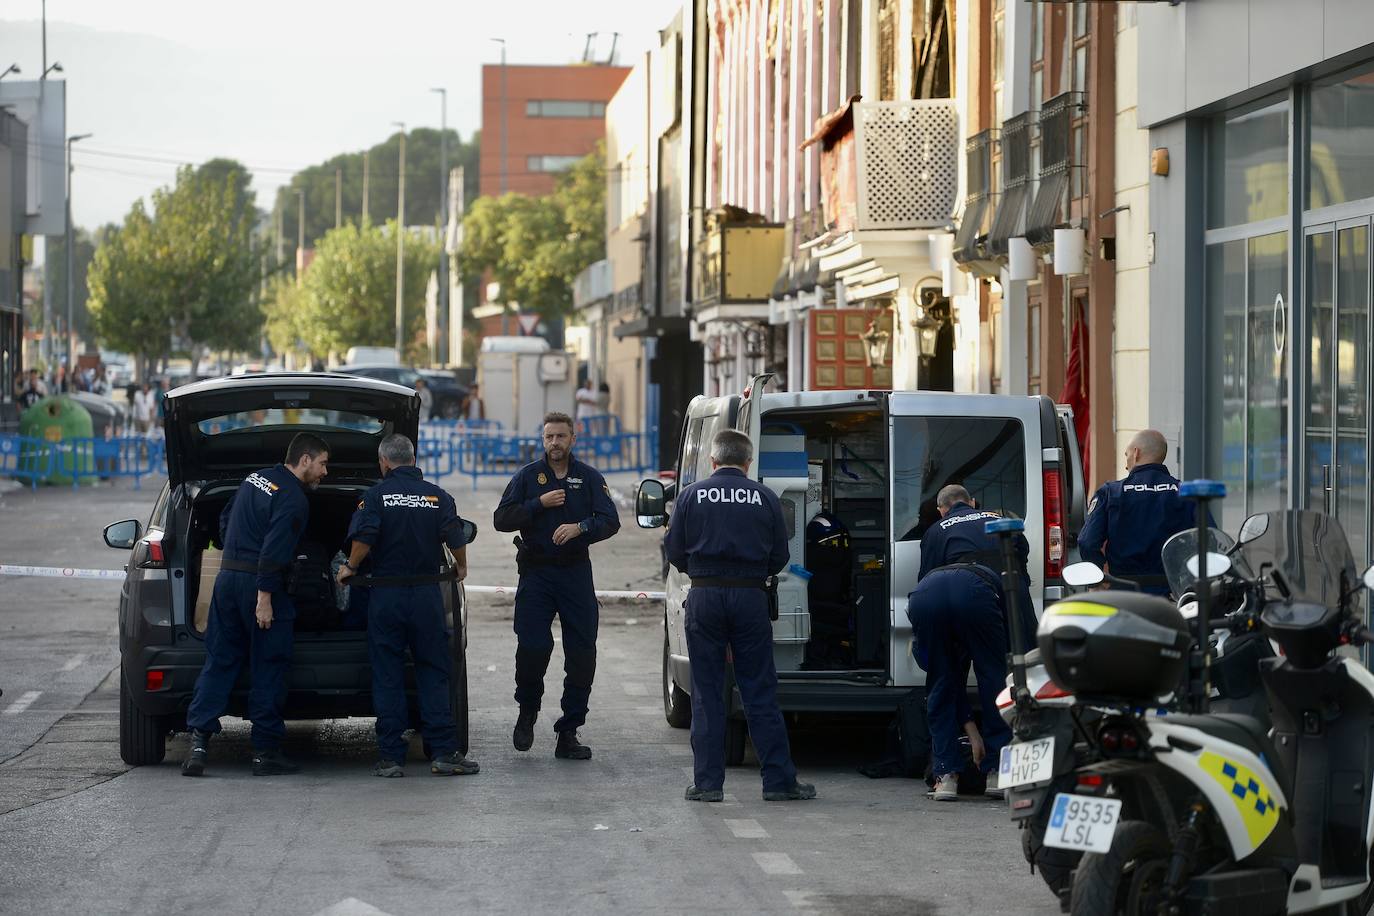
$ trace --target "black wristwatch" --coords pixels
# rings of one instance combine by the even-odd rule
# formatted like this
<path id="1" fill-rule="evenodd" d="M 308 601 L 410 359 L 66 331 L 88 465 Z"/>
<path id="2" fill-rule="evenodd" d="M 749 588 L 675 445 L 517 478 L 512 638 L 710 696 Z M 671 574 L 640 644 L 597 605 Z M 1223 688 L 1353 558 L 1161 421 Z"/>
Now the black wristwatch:
<path id="1" fill-rule="evenodd" d="M 578 523 L 578 527 L 580 532 L 584 534 L 588 533 L 590 526 L 589 521 L 584 519 Z"/>

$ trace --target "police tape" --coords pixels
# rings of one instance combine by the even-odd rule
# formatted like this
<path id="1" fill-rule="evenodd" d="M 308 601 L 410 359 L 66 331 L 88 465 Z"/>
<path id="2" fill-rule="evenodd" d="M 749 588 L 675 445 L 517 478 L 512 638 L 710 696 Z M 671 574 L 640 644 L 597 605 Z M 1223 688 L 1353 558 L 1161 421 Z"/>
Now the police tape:
<path id="1" fill-rule="evenodd" d="M 0 576 L 34 577 L 68 579 L 89 579 L 122 581 L 126 576 L 125 570 L 9 565 L 0 565 Z M 665 599 L 665 593 L 660 591 L 605 590 L 594 592 L 597 598 L 655 601 Z M 465 584 L 465 592 L 469 594 L 514 595 L 516 590 L 515 586 L 485 586 Z"/>

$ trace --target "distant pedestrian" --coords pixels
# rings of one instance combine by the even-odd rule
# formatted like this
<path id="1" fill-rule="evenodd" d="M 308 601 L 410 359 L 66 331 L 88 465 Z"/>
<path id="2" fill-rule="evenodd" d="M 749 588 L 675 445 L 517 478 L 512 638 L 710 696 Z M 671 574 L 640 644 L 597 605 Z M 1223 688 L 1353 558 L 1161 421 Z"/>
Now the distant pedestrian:
<path id="1" fill-rule="evenodd" d="M 415 381 L 415 391 L 421 402 L 421 411 L 420 418 L 422 422 L 427 422 L 433 418 L 433 393 L 426 382 L 422 377 Z"/>
<path id="2" fill-rule="evenodd" d="M 469 422 L 485 420 L 485 408 L 483 400 L 480 396 L 479 385 L 474 382 L 463 400 L 460 410 L 461 417 Z"/>
<path id="3" fill-rule="evenodd" d="M 18 398 L 22 409 L 27 409 L 48 395 L 48 390 L 38 370 L 30 369 L 27 376 L 27 380 L 23 386 Z"/>
<path id="4" fill-rule="evenodd" d="M 597 395 L 597 409 L 600 414 L 605 415 L 610 415 L 611 394 L 610 387 L 605 381 L 600 383 Z"/>
<path id="5" fill-rule="evenodd" d="M 582 386 L 575 392 L 575 400 L 576 404 L 575 415 L 579 428 L 583 426 L 583 421 L 598 414 L 598 394 L 592 382 L 589 378 L 583 381 Z"/>
<path id="6" fill-rule="evenodd" d="M 136 431 L 141 437 L 150 435 L 153 419 L 156 414 L 156 400 L 150 383 L 145 380 L 139 390 L 135 393 L 132 403 L 132 414 Z"/>

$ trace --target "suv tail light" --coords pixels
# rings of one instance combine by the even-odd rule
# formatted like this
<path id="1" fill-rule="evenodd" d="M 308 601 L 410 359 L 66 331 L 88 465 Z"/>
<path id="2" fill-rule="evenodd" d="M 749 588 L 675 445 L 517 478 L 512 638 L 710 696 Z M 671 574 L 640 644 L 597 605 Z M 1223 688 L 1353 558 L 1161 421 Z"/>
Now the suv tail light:
<path id="1" fill-rule="evenodd" d="M 141 544 L 143 548 L 143 558 L 138 564 L 139 568 L 152 569 L 163 569 L 167 568 L 166 554 L 163 541 L 164 537 L 164 531 L 154 530 L 142 539 Z"/>
<path id="2" fill-rule="evenodd" d="M 1061 474 L 1058 468 L 1044 469 L 1042 482 L 1043 502 L 1045 559 L 1044 564 L 1045 579 L 1058 579 L 1062 573 L 1064 554 L 1064 524 Z"/>

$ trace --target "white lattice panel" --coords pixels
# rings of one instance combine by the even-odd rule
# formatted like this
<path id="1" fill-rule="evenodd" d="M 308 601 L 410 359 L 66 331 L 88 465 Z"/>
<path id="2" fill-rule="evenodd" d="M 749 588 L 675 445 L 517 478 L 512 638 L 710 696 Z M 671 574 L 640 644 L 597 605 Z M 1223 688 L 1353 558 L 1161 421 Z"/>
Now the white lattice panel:
<path id="1" fill-rule="evenodd" d="M 945 227 L 951 223 L 958 204 L 958 174 L 961 149 L 958 116 L 953 102 L 946 100 L 861 103 L 855 105 L 859 230 Z"/>

